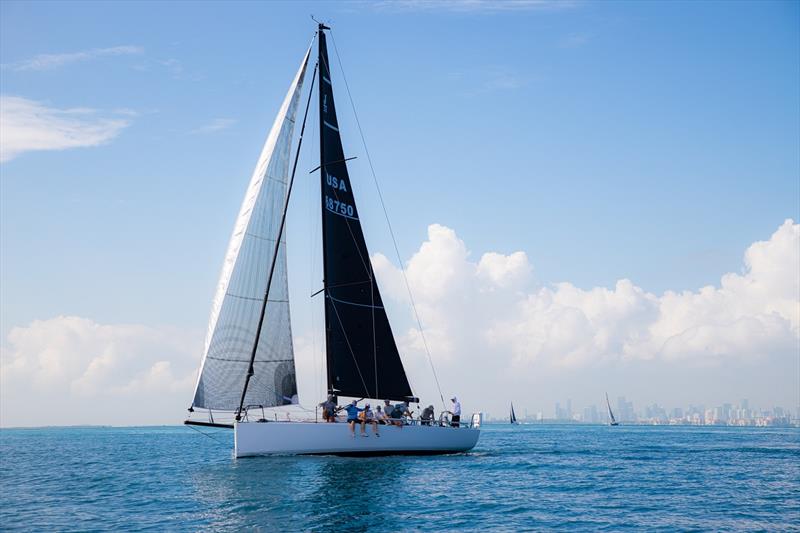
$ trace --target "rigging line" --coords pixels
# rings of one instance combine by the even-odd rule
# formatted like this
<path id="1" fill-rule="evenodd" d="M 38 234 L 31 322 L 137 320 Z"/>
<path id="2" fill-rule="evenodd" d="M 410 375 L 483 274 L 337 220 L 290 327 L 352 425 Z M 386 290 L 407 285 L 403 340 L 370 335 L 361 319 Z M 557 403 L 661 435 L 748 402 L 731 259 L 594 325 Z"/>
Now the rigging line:
<path id="1" fill-rule="evenodd" d="M 365 397 L 369 397 L 369 391 L 367 386 L 365 382 L 356 357 L 354 351 L 353 351 L 346 331 L 340 317 L 333 298 L 328 294 L 328 296 L 331 301 L 331 306 L 335 313 L 347 345 L 353 359 L 361 381 L 365 389 Z"/>
<path id="2" fill-rule="evenodd" d="M 198 432 L 200 434 L 212 439 L 213 440 L 220 444 L 228 446 L 226 445 L 228 444 L 221 441 L 209 434 L 202 431 L 191 425 L 186 425 L 188 428 Z"/>
<path id="3" fill-rule="evenodd" d="M 332 284 L 322 288 L 311 294 L 311 298 L 326 290 L 326 289 L 330 289 L 342 287 L 359 285 L 367 283 L 371 283 L 372 279 L 367 279 L 367 280 L 352 282 Z"/>
<path id="4" fill-rule="evenodd" d="M 305 111 L 293 167 L 285 200 L 280 224 L 278 230 L 278 232 L 267 282 L 266 291 L 261 309 L 260 317 L 251 355 L 250 360 L 250 364 L 246 375 L 239 406 L 236 417 L 237 422 L 241 417 L 241 412 L 243 408 L 248 386 L 251 378 L 254 374 L 254 363 L 258 348 L 265 315 L 272 281 L 277 259 L 282 234 L 284 230 L 287 212 L 304 133 L 311 99 L 311 94 L 310 92 Z M 314 69 L 311 82 L 313 84 L 316 77 L 318 64 L 316 62 Z M 306 59 L 306 67 L 309 56 L 307 54 Z"/>
<path id="5" fill-rule="evenodd" d="M 328 293 L 328 297 L 337 302 L 342 304 L 355 306 L 358 307 L 367 307 L 375 309 L 376 308 L 381 309 L 385 308 L 378 306 L 374 306 L 374 304 L 364 304 L 356 302 L 348 301 L 333 297 Z"/>
<path id="6" fill-rule="evenodd" d="M 316 171 L 325 166 L 356 159 L 357 157 L 358 156 L 353 156 L 351 157 L 342 159 L 334 161 L 319 165 L 310 171 L 309 170 L 309 174 L 313 174 Z"/>
<path id="7" fill-rule="evenodd" d="M 401 272 L 406 286 L 423 343 L 436 384 L 439 393 L 443 408 L 447 409 L 432 358 L 413 296 L 405 271 L 393 229 L 388 214 L 382 194 L 364 136 L 349 87 L 332 30 L 329 31 L 348 95 L 365 152 L 372 175 L 393 243 Z"/>

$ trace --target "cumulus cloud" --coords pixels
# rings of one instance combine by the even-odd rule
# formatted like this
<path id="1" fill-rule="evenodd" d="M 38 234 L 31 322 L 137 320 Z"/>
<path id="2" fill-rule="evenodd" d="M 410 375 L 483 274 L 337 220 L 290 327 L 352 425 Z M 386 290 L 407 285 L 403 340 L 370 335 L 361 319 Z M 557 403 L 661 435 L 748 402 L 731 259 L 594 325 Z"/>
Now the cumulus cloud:
<path id="1" fill-rule="evenodd" d="M 571 397 L 578 403 L 600 403 L 606 391 L 642 401 L 679 405 L 708 401 L 713 405 L 746 397 L 763 406 L 796 405 L 800 328 L 800 225 L 788 219 L 767 239 L 747 247 L 741 272 L 723 274 L 718 284 L 693 291 L 650 293 L 625 278 L 610 287 L 580 288 L 566 281 L 542 286 L 535 278 L 533 264 L 526 253 L 487 252 L 475 258 L 454 230 L 438 224 L 429 226 L 427 238 L 404 266 L 425 331 L 425 343 L 415 327 L 401 270 L 381 254 L 372 258 L 407 371 L 416 392 L 425 402 L 439 399 L 424 346 L 428 344 L 446 397 L 458 393 L 467 412 L 478 409 L 504 413 L 511 399 L 523 409 L 547 411 L 554 401 Z M 12 328 L 0 353 L 0 421 L 1 425 L 176 423 L 190 403 L 204 337 L 202 332 L 140 325 L 102 324 L 80 317 L 59 317 Z M 294 340 L 301 402 L 310 407 L 324 391 L 324 344 L 321 315 L 314 318 L 314 331 L 301 332 Z"/>
<path id="2" fill-rule="evenodd" d="M 12 328 L 0 353 L 0 421 L 3 425 L 88 424 L 175 423 L 189 403 L 196 375 L 202 338 L 201 333 L 184 331 L 174 328 L 119 324 L 100 324 L 86 318 L 63 316 L 47 320 L 34 321 L 27 326 Z"/>
<path id="3" fill-rule="evenodd" d="M 124 118 L 103 116 L 96 110 L 84 108 L 61 109 L 50 107 L 44 103 L 20 97 L 2 95 L 0 99 L 0 162 L 6 162 L 26 152 L 46 150 L 60 150 L 81 147 L 90 147 L 105 144 L 118 135 L 120 131 L 129 125 L 129 120 Z M 124 116 L 131 116 L 128 111 Z"/>
<path id="4" fill-rule="evenodd" d="M 800 348 L 800 225 L 787 219 L 767 241 L 753 243 L 745 252 L 743 272 L 723 274 L 718 286 L 707 286 L 694 291 L 650 293 L 623 278 L 612 287 L 579 288 L 567 281 L 539 287 L 533 278 L 533 267 L 524 251 L 506 255 L 490 251 L 473 260 L 465 244 L 452 229 L 435 224 L 428 227 L 428 238 L 404 266 L 433 355 L 444 368 L 457 367 L 460 386 L 479 391 L 481 382 L 493 381 L 489 373 L 464 371 L 465 364 L 488 366 L 501 377 L 556 375 L 575 372 L 641 367 L 643 362 L 693 369 L 777 360 L 790 375 L 795 369 Z M 385 291 L 398 302 L 408 302 L 400 270 L 379 253 L 372 260 Z M 411 326 L 400 338 L 404 351 L 424 359 L 424 349 L 418 332 Z"/>
<path id="5" fill-rule="evenodd" d="M 28 59 L 4 65 L 4 67 L 15 71 L 34 71 L 51 70 L 75 63 L 88 61 L 104 57 L 109 57 L 127 55 L 142 54 L 145 50 L 139 46 L 126 45 L 106 48 L 97 48 L 75 52 L 51 54 L 40 54 Z"/>

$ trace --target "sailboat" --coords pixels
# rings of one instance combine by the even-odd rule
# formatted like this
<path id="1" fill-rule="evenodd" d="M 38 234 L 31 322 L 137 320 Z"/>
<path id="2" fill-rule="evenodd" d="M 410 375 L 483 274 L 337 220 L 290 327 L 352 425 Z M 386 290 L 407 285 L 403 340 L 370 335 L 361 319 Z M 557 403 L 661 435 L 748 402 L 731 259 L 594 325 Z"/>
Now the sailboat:
<path id="1" fill-rule="evenodd" d="M 515 415 L 515 412 L 513 406 L 513 401 L 510 406 L 510 424 L 515 425 L 519 424 Z"/>
<path id="2" fill-rule="evenodd" d="M 610 422 L 609 423 L 610 426 L 618 426 L 619 424 L 616 420 L 610 405 L 610 401 L 609 400 L 608 395 L 606 392 L 606 397 L 608 413 Z"/>
<path id="3" fill-rule="evenodd" d="M 276 454 L 338 454 L 347 455 L 434 454 L 464 452 L 473 448 L 479 438 L 482 413 L 475 413 L 469 423 L 449 423 L 445 411 L 437 424 L 418 425 L 414 423 L 380 426 L 380 432 L 355 436 L 346 424 L 272 417 L 264 410 L 299 405 L 289 305 L 288 272 L 284 227 L 317 71 L 320 142 L 319 166 L 324 280 L 320 292 L 324 298 L 327 392 L 333 398 L 371 399 L 418 403 L 407 377 L 372 268 L 349 175 L 336 111 L 326 38 L 329 27 L 321 23 L 293 79 L 256 164 L 229 243 L 211 311 L 204 352 L 186 425 L 232 428 L 235 457 Z M 315 40 L 319 49 L 293 163 L 291 159 L 292 139 L 303 85 Z M 195 412 L 207 413 L 207 422 L 193 418 Z"/>

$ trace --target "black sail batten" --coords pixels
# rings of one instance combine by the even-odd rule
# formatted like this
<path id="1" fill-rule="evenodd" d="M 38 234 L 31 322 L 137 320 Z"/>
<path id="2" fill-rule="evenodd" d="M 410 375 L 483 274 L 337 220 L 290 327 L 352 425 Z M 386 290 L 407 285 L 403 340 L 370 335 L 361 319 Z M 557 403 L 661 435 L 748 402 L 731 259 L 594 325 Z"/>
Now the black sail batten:
<path id="1" fill-rule="evenodd" d="M 395 341 L 374 275 L 357 210 L 342 145 L 334 101 L 324 28 L 320 26 L 319 45 L 320 170 L 321 180 L 323 256 L 328 391 L 333 394 L 352 397 L 407 399 L 413 396 Z"/>

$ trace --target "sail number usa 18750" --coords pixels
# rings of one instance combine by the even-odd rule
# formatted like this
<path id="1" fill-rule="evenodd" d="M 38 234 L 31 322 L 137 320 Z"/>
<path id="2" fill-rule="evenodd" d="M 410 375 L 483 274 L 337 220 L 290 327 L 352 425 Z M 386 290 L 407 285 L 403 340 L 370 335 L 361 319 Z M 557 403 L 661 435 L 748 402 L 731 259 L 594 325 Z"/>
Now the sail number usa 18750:
<path id="1" fill-rule="evenodd" d="M 326 205 L 327 209 L 332 212 L 350 217 L 354 217 L 354 210 L 353 206 L 347 203 L 337 200 L 326 195 L 325 197 Z"/>

